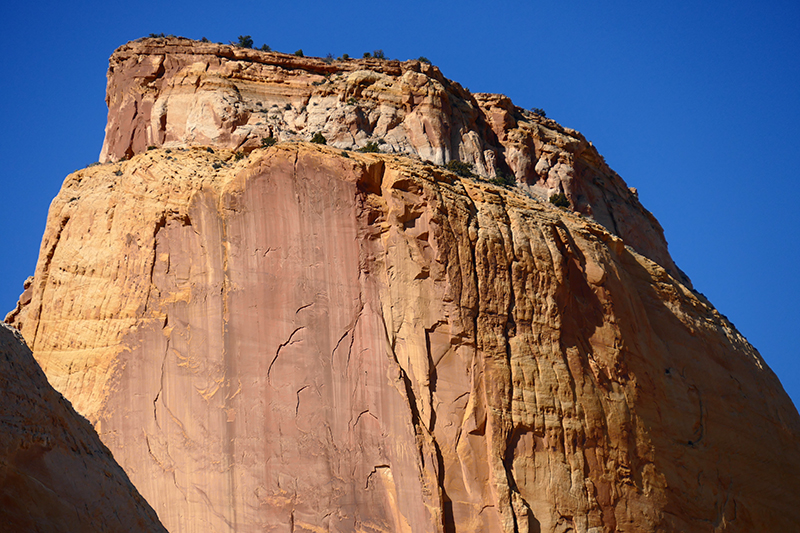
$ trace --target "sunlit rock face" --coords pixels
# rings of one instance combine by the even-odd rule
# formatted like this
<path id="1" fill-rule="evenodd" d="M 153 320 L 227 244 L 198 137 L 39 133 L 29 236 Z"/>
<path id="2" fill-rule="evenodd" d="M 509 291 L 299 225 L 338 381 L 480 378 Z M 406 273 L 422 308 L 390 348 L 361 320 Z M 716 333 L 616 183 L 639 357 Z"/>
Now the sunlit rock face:
<path id="1" fill-rule="evenodd" d="M 263 139 L 310 141 L 315 133 L 322 133 L 331 147 L 356 150 L 374 142 L 381 150 L 442 164 L 455 160 L 470 163 L 478 175 L 490 178 L 512 177 L 525 192 L 547 200 L 554 193 L 565 193 L 573 208 L 596 221 L 688 285 L 690 280 L 672 263 L 660 223 L 639 203 L 638 198 L 580 133 L 541 116 L 514 106 L 510 99 L 500 94 L 472 93 L 442 75 L 438 68 L 425 62 L 372 59 L 324 60 L 175 38 L 165 39 L 143 39 L 121 46 L 110 58 L 107 93 L 108 121 L 100 162 L 116 161 L 155 147 L 205 146 L 246 151 L 261 146 Z"/>
<path id="2" fill-rule="evenodd" d="M 516 108 L 500 95 L 471 95 L 424 63 L 380 61 L 332 62 L 173 39 L 131 42 L 111 57 L 105 163 L 69 175 L 51 208 L 35 275 L 8 321 L 18 326 L 54 386 L 86 416 L 169 531 L 443 532 L 625 532 L 790 531 L 800 520 L 800 416 L 755 349 L 699 294 L 671 261 L 659 225 L 580 134 Z M 448 136 L 431 126 L 430 146 L 450 146 L 440 158 L 426 153 L 406 123 L 415 112 L 429 118 L 441 112 Z M 268 98 L 283 98 L 283 113 L 264 130 L 240 114 Z M 495 186 L 476 154 L 490 152 L 517 176 L 517 186 Z M 350 97 L 357 99 L 363 116 L 349 139 L 336 133 L 343 123 Z M 426 159 L 445 163 L 456 153 L 480 172 L 478 178 L 461 177 Z M 214 107 L 235 93 L 240 99 L 223 121 L 221 111 L 192 113 L 193 101 Z M 299 111 L 298 102 L 306 106 L 305 124 L 288 132 L 286 102 Z M 330 109 L 310 123 L 313 98 L 327 86 Z M 441 87 L 423 110 L 412 87 L 431 87 L 435 80 Z M 574 209 L 557 208 L 544 199 L 550 191 L 565 191 Z M 384 137 L 383 154 L 357 153 L 349 148 Z M 312 131 L 324 131 L 329 147 L 294 141 Z M 392 112 L 399 117 L 392 128 L 375 129 Z M 257 148 L 266 133 L 282 142 L 267 148 Z M 472 138 L 481 150 L 465 149 Z"/>
<path id="3" fill-rule="evenodd" d="M 152 150 L 125 162 L 93 167 L 69 176 L 52 206 L 29 302 L 13 315 L 51 381 L 85 414 L 170 531 L 611 531 L 710 531 L 786 530 L 799 519 L 794 494 L 800 479 L 799 415 L 760 356 L 710 304 L 594 222 L 512 190 L 460 178 L 435 166 L 387 155 L 363 155 L 304 144 L 281 144 L 236 161 L 231 151 Z"/>
<path id="4" fill-rule="evenodd" d="M 153 510 L 136 490 L 88 421 L 76 413 L 65 399 L 52 388 L 18 332 L 4 324 L 0 324 L 0 457 L 0 530 L 11 532 L 70 532 L 78 530 L 88 532 L 126 531 L 147 533 L 164 531 Z"/>

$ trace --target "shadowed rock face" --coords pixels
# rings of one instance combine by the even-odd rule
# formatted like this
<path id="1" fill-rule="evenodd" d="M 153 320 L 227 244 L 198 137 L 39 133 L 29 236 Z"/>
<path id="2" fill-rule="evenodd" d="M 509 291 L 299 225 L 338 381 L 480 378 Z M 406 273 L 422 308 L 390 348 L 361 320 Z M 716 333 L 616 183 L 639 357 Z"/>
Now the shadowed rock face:
<path id="1" fill-rule="evenodd" d="M 89 423 L 74 411 L 68 402 L 50 386 L 19 333 L 4 324 L 0 325 L 0 463 L 0 530 L 12 532 L 108 532 L 117 531 L 156 532 L 165 531 L 152 509 L 136 490 Z"/>
<path id="2" fill-rule="evenodd" d="M 9 320 L 19 327 L 51 381 L 90 421 L 171 532 L 230 531 L 456 531 L 525 532 L 790 531 L 800 520 L 800 416 L 755 349 L 706 301 L 599 224 L 516 191 L 456 176 L 439 167 L 399 156 L 358 154 L 304 143 L 282 143 L 237 160 L 232 151 L 195 148 L 147 151 L 129 160 L 92 167 L 70 175 L 52 205 L 35 276 Z"/>
<path id="3" fill-rule="evenodd" d="M 248 151 L 261 145 L 263 138 L 309 141 L 315 132 L 322 132 L 331 146 L 348 149 L 363 147 L 370 142 L 379 143 L 383 152 L 402 154 L 442 164 L 455 160 L 473 164 L 475 172 L 482 177 L 512 176 L 523 191 L 546 200 L 554 193 L 565 193 L 573 208 L 596 221 L 642 254 L 658 263 L 688 286 L 690 282 L 671 260 L 661 226 L 641 204 L 636 196 L 580 133 L 518 107 L 502 94 L 471 93 L 442 75 L 437 67 L 422 62 L 369 59 L 326 62 L 317 58 L 306 58 L 176 38 L 164 39 L 143 39 L 121 46 L 110 58 L 107 93 L 109 116 L 100 162 L 116 161 L 145 151 L 149 147 L 203 146 Z"/>

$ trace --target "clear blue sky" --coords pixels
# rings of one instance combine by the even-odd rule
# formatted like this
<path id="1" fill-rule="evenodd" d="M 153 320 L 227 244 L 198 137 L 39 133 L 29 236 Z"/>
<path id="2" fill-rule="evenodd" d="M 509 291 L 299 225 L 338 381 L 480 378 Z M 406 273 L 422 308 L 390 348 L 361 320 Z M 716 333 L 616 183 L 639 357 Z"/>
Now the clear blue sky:
<path id="1" fill-rule="evenodd" d="M 630 186 L 638 188 L 642 202 L 662 222 L 675 261 L 763 355 L 795 402 L 800 406 L 800 362 L 794 329 L 800 325 L 797 230 L 793 201 L 800 196 L 797 164 L 800 154 L 800 10 L 798 1 L 660 2 L 476 2 L 472 1 L 420 2 L 213 2 L 201 0 L 192 2 L 6 2 L 0 22 L 2 129 L 0 147 L 0 176 L 5 201 L 0 216 L 4 231 L 0 253 L 0 315 L 13 308 L 25 278 L 33 273 L 48 206 L 67 173 L 96 161 L 102 144 L 107 111 L 104 103 L 107 58 L 117 46 L 152 32 L 229 42 L 244 33 L 285 53 L 302 48 L 307 55 L 357 55 L 380 48 L 391 58 L 405 59 L 426 56 L 448 76 L 474 91 L 506 93 L 519 107 L 543 107 L 551 118 L 586 135 Z"/>

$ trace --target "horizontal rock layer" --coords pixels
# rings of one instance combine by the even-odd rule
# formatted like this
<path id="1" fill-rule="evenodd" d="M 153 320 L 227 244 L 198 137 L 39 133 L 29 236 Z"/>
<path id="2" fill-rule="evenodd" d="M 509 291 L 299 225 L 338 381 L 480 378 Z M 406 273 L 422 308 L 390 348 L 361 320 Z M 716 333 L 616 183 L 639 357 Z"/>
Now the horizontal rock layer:
<path id="1" fill-rule="evenodd" d="M 441 165 L 453 160 L 471 163 L 480 176 L 513 175 L 521 189 L 532 195 L 547 199 L 554 193 L 565 193 L 573 208 L 596 221 L 689 286 L 689 281 L 671 260 L 661 226 L 641 204 L 636 196 L 581 134 L 541 116 L 514 106 L 510 99 L 500 94 L 472 93 L 442 75 L 437 67 L 421 62 L 372 59 L 329 61 L 176 38 L 139 40 L 120 47 L 110 58 L 107 93 L 108 121 L 100 162 L 116 161 L 145 151 L 149 147 L 203 146 L 248 151 L 259 146 L 267 136 L 280 140 L 309 140 L 320 131 L 332 147 L 352 149 L 379 142 L 381 151 L 415 156 Z"/>
<path id="2" fill-rule="evenodd" d="M 51 381 L 88 418 L 170 531 L 432 531 L 629 532 L 789 531 L 800 521 L 800 416 L 758 354 L 708 302 L 598 223 L 516 191 L 456 176 L 439 167 L 399 156 L 358 154 L 304 143 L 285 143 L 238 158 L 230 150 L 154 149 L 124 161 L 91 167 L 70 175 L 51 207 L 36 274 L 9 320 L 19 327 Z"/>
<path id="3" fill-rule="evenodd" d="M 0 324 L 0 453 L 0 530 L 17 533 L 36 532 L 110 532 L 114 531 L 153 532 L 165 531 L 152 509 L 136 490 L 89 423 L 74 411 L 69 403 L 52 388 L 18 332 L 4 324 Z"/>

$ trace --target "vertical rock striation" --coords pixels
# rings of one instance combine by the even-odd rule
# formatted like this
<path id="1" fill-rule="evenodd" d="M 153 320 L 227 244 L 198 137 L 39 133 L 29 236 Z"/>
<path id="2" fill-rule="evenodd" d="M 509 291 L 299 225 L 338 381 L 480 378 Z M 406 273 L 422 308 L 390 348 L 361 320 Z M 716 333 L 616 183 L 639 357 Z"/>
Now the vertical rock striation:
<path id="1" fill-rule="evenodd" d="M 443 76 L 437 67 L 424 62 L 370 59 L 327 61 L 177 38 L 164 39 L 143 39 L 121 46 L 110 58 L 107 94 L 109 114 L 100 162 L 116 161 L 155 147 L 207 146 L 248 151 L 261 145 L 263 138 L 309 141 L 315 132 L 322 132 L 332 147 L 353 149 L 380 142 L 381 151 L 407 155 L 442 164 L 455 160 L 472 164 L 476 174 L 486 177 L 514 176 L 519 186 L 532 195 L 547 199 L 554 193 L 565 193 L 573 208 L 598 222 L 687 285 L 691 282 L 672 262 L 660 223 L 639 203 L 638 198 L 581 134 L 534 113 L 518 108 L 503 94 L 472 93 Z"/>
<path id="2" fill-rule="evenodd" d="M 800 522 L 795 494 L 800 490 L 800 416 L 755 349 L 692 286 L 671 260 L 659 225 L 580 134 L 516 108 L 501 95 L 471 95 L 424 63 L 379 61 L 332 62 L 171 39 L 134 42 L 114 52 L 109 73 L 109 120 L 102 164 L 69 175 L 51 208 L 35 275 L 8 320 L 20 329 L 52 383 L 88 418 L 171 533 L 200 531 L 529 532 L 783 531 Z M 458 175 L 436 165 L 455 158 L 473 163 L 480 177 L 508 168 L 518 179 L 513 189 Z M 261 136 L 296 141 L 310 131 L 324 131 L 332 147 L 290 141 L 259 149 Z M 384 139 L 384 155 L 345 151 L 373 139 Z M 566 191 L 574 210 L 559 209 L 543 199 L 552 191 Z M 254 120 L 258 105 L 273 110 Z"/>
<path id="3" fill-rule="evenodd" d="M 585 531 L 736 531 L 785 529 L 799 519 L 793 503 L 800 472 L 799 415 L 760 356 L 710 304 L 596 223 L 511 190 L 458 177 L 435 166 L 388 155 L 362 155 L 303 144 L 281 144 L 237 161 L 229 151 L 152 150 L 125 162 L 93 167 L 69 176 L 53 205 L 28 303 L 9 318 L 20 327 L 52 382 L 88 417 L 170 531 Z"/>

